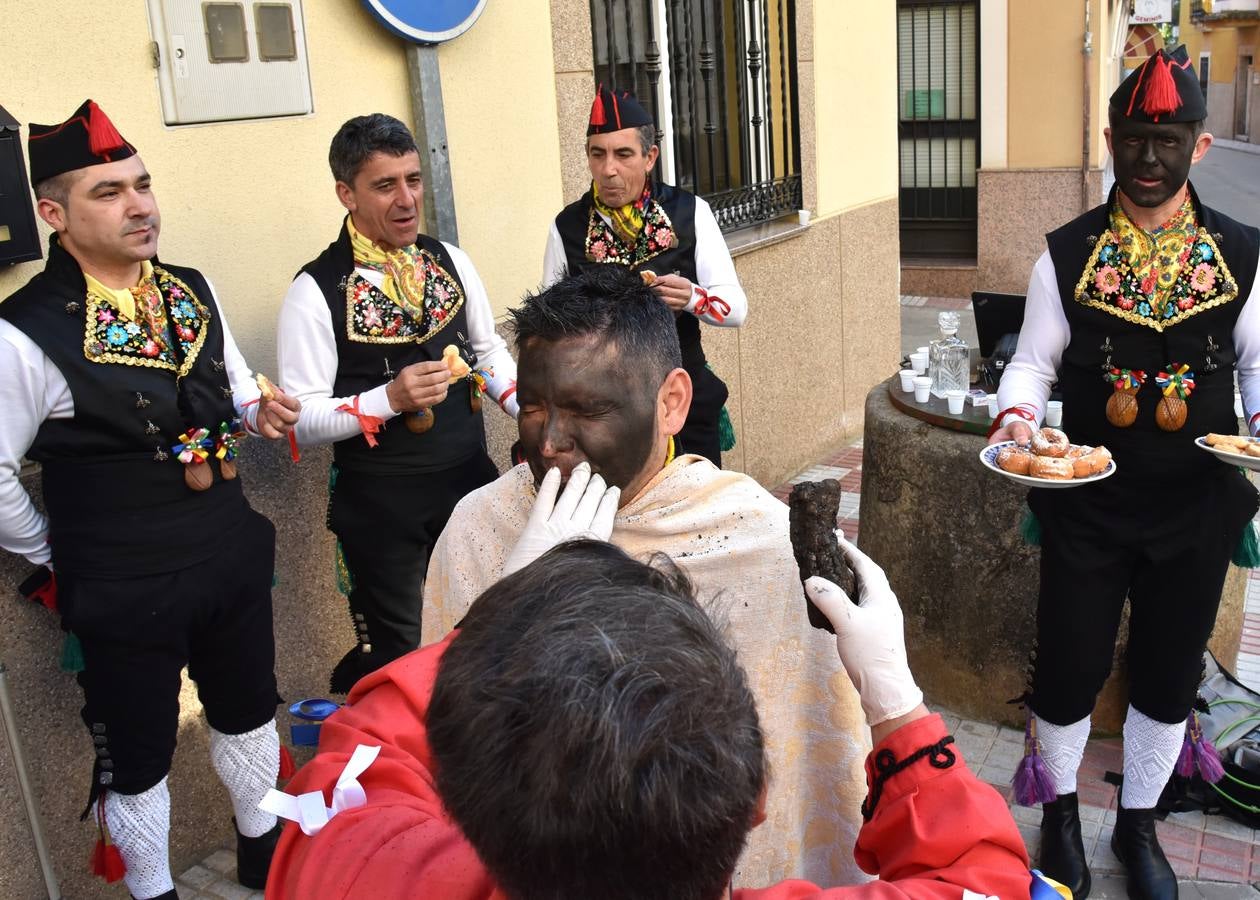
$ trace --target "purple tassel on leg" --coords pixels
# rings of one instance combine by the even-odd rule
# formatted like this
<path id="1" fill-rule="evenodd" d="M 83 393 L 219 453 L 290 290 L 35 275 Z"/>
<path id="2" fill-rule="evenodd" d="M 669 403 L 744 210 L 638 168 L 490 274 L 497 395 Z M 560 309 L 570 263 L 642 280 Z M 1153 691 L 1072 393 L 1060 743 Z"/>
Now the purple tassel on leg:
<path id="1" fill-rule="evenodd" d="M 1047 768 L 1039 750 L 1032 713 L 1029 711 L 1026 725 L 1025 740 L 1025 755 L 1018 765 L 1012 781 L 1015 803 L 1024 806 L 1032 806 L 1037 804 L 1054 802 L 1057 798 L 1057 792 L 1053 777 Z"/>
<path id="2" fill-rule="evenodd" d="M 1188 724 L 1188 739 L 1192 745 L 1194 762 L 1202 779 L 1206 782 L 1213 784 L 1220 781 L 1225 775 L 1219 754 L 1212 742 L 1203 735 L 1198 719 L 1197 712 L 1192 710 Z M 1177 765 L 1180 769 L 1180 757 Z"/>

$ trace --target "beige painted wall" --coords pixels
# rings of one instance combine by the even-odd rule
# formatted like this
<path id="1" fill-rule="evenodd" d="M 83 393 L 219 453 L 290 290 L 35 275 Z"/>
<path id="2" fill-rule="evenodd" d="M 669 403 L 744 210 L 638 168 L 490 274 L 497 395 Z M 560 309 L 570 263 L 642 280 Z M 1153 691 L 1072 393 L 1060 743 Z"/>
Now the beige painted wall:
<path id="1" fill-rule="evenodd" d="M 488 4 L 475 27 L 456 40 L 442 46 L 439 55 L 460 245 L 470 254 L 487 289 L 497 315 L 516 304 L 523 293 L 538 287 L 549 223 L 564 204 L 560 170 L 559 135 L 555 95 L 550 0 L 513 0 Z"/>
<path id="2" fill-rule="evenodd" d="M 825 216 L 898 195 L 897 121 L 896 4 L 863 2 L 859 0 L 817 0 L 813 5 L 813 68 L 817 170 L 817 216 Z M 854 44 L 853 22 L 862 22 L 861 48 Z M 801 105 L 807 101 L 802 91 Z"/>
<path id="3" fill-rule="evenodd" d="M 213 282 L 247 360 L 262 370 L 274 371 L 274 325 L 283 294 L 297 269 L 335 238 L 341 215 L 327 165 L 328 142 L 341 123 L 351 116 L 379 110 L 411 122 L 402 42 L 387 34 L 359 3 L 348 0 L 320 0 L 303 4 L 315 110 L 311 116 L 173 128 L 163 125 L 155 73 L 149 58 L 150 29 L 145 4 L 138 0 L 101 7 L 88 17 L 80 0 L 47 0 L 35 5 L 5 3 L 5 27 L 0 34 L 0 102 L 23 123 L 60 121 L 88 96 L 98 101 L 139 151 L 152 174 L 163 220 L 160 254 L 171 261 L 201 268 Z M 43 266 L 40 261 L 0 270 L 0 297 L 7 296 Z M 56 47 L 57 53 L 34 55 L 37 43 Z M 60 23 L 79 22 L 76 31 Z"/>
<path id="4" fill-rule="evenodd" d="M 1007 66 L 1008 70 L 1008 155 L 1006 165 L 1012 168 L 1080 167 L 1082 151 L 1083 82 L 1082 47 L 1084 28 L 1084 4 L 1075 0 L 1046 3 L 1039 0 L 1010 0 L 1008 10 Z M 1091 165 L 1100 165 L 1105 147 L 1101 135 L 1100 112 L 1105 119 L 1107 97 L 1117 84 L 1104 53 L 1112 25 L 1104 0 L 1090 0 L 1094 51 L 1090 59 L 1091 71 Z"/>

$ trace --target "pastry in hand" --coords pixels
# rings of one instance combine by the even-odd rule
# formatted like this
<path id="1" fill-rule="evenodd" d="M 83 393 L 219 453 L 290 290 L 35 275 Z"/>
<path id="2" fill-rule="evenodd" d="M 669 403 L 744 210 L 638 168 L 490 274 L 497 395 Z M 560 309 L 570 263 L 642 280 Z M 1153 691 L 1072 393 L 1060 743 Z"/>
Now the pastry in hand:
<path id="1" fill-rule="evenodd" d="M 462 358 L 457 345 L 448 345 L 443 349 L 442 361 L 451 373 L 447 381 L 452 384 L 467 376 L 471 370 L 469 366 Z"/>
<path id="2" fill-rule="evenodd" d="M 260 372 L 255 375 L 256 383 L 259 389 L 262 401 L 275 400 L 277 388 L 264 374 Z"/>
<path id="3" fill-rule="evenodd" d="M 645 285 L 651 286 L 656 281 L 657 277 L 656 273 L 654 271 L 647 269 L 643 269 L 638 273 Z"/>

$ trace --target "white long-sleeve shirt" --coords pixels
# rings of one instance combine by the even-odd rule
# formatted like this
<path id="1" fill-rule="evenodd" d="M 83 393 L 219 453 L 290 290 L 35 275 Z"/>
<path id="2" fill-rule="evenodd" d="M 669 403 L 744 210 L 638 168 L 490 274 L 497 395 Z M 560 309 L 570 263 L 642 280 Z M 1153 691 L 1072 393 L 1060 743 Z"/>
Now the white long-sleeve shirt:
<path id="1" fill-rule="evenodd" d="M 323 294 L 313 277 L 303 271 L 292 283 L 285 297 L 279 317 L 277 345 L 280 386 L 303 403 L 302 417 L 295 431 L 300 445 L 314 445 L 339 441 L 362 433 L 359 417 L 339 409 L 343 406 L 354 407 L 356 397 L 336 397 L 332 393 L 339 363 L 331 313 Z M 445 241 L 443 245 L 452 258 L 465 295 L 464 310 L 472 348 L 477 357 L 477 368 L 494 373 L 487 380 L 487 394 L 515 419 L 518 409 L 515 393 L 516 365 L 503 339 L 495 332 L 494 317 L 486 291 L 468 255 Z M 383 371 L 381 384 L 357 395 L 359 413 L 388 421 L 399 414 L 390 407 L 386 392 L 388 382 Z M 380 289 L 384 281 L 384 273 L 359 266 L 354 272 Z"/>
<path id="2" fill-rule="evenodd" d="M 698 282 L 693 285 L 691 298 L 685 309 L 707 324 L 723 327 L 737 327 L 743 324 L 747 316 L 748 302 L 740 283 L 727 245 L 709 205 L 703 198 L 696 196 L 695 201 L 695 262 Z M 549 286 L 562 278 L 567 269 L 567 261 L 558 227 L 553 219 L 549 233 L 544 256 L 543 286 Z M 713 298 L 718 298 L 725 304 L 719 309 L 713 309 Z M 707 297 L 708 302 L 700 312 L 695 311 Z M 605 222 L 611 225 L 611 220 L 600 213 Z"/>
<path id="3" fill-rule="evenodd" d="M 48 419 L 68 419 L 74 417 L 74 402 L 68 383 L 58 368 L 26 334 L 6 320 L 0 319 L 0 548 L 21 555 L 35 565 L 47 563 L 51 559 L 46 518 L 35 507 L 19 480 L 21 460 L 33 443 L 41 424 Z M 236 412 L 249 432 L 257 434 L 256 422 L 260 392 L 252 374 L 233 338 L 211 285 L 208 304 L 222 327 L 224 361 Z"/>
<path id="4" fill-rule="evenodd" d="M 1043 253 L 1034 266 L 1026 299 L 1024 321 L 1020 331 L 1016 353 L 1002 376 L 998 393 L 998 408 L 1005 410 L 1020 405 L 1035 414 L 1038 422 L 1043 421 L 1051 386 L 1056 379 L 1063 353 L 1070 339 L 1070 329 L 1060 298 L 1055 268 L 1048 251 Z M 1260 271 L 1235 324 L 1232 336 L 1237 357 L 1237 375 L 1244 408 L 1244 418 L 1253 434 L 1260 432 L 1260 296 Z M 1012 413 L 1005 416 L 1001 425 L 1007 425 L 1022 418 Z"/>

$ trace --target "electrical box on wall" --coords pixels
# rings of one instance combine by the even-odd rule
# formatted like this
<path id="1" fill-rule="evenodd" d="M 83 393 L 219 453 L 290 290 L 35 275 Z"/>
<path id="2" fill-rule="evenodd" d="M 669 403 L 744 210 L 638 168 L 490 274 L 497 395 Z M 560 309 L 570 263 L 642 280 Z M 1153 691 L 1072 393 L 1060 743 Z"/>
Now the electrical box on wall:
<path id="1" fill-rule="evenodd" d="M 0 266 L 40 259 L 42 255 L 22 149 L 19 123 L 0 105 Z"/>
<path id="2" fill-rule="evenodd" d="M 307 114 L 313 110 L 301 1 L 241 0 L 237 2 L 208 2 L 204 0 L 148 0 L 163 114 L 167 125 L 176 125 Z"/>

